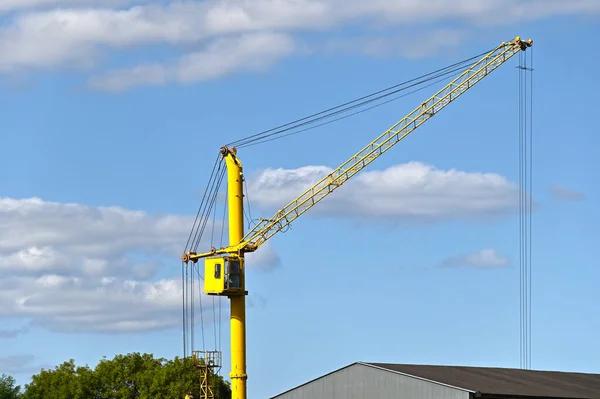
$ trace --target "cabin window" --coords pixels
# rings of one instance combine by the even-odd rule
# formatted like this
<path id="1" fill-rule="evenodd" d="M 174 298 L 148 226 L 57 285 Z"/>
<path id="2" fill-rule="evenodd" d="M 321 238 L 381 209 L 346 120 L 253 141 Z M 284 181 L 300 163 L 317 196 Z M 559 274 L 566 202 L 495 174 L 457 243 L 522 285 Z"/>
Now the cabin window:
<path id="1" fill-rule="evenodd" d="M 230 260 L 229 263 L 229 288 L 240 288 L 240 262 L 238 261 L 234 261 Z"/>

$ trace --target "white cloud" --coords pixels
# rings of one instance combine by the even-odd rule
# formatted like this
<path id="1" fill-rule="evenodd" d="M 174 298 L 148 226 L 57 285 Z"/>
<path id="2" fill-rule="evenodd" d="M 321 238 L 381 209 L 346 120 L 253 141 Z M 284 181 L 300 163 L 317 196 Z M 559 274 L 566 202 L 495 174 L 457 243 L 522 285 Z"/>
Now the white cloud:
<path id="1" fill-rule="evenodd" d="M 121 332 L 150 330 L 179 326 L 181 301 L 180 258 L 193 223 L 193 217 L 173 215 L 150 215 L 144 212 L 114 207 L 93 207 L 76 204 L 46 202 L 36 198 L 28 199 L 0 198 L 0 264 L 3 277 L 0 281 L 0 317 L 17 318 L 57 331 Z M 269 269 L 277 265 L 279 257 L 267 248 L 265 254 L 254 259 L 258 268 Z M 13 336 L 16 331 L 2 330 L 0 336 Z M 164 259 L 173 259 L 163 265 Z"/>
<path id="2" fill-rule="evenodd" d="M 293 2 L 274 2 L 267 0 L 253 2 L 174 2 L 166 6 L 155 4 L 120 10 L 92 8 L 82 9 L 58 9 L 19 15 L 5 28 L 0 31 L 0 70 L 8 71 L 17 70 L 21 67 L 52 67 L 72 64 L 87 65 L 90 57 L 96 55 L 99 46 L 121 49 L 133 46 L 166 43 L 172 45 L 193 44 L 208 38 L 235 33 L 266 32 L 273 28 L 291 27 L 303 20 L 307 23 L 313 13 L 311 3 L 305 1 Z"/>
<path id="3" fill-rule="evenodd" d="M 383 57 L 384 56 L 396 56 L 401 55 L 407 58 L 419 58 L 427 56 L 434 53 L 438 54 L 442 51 L 447 49 L 454 48 L 462 42 L 468 33 L 461 30 L 440 29 L 427 32 L 420 36 L 418 47 L 414 45 L 414 37 L 410 34 L 404 34 L 387 36 L 371 34 L 367 36 L 351 37 L 353 36 L 327 40 L 320 46 L 322 50 L 327 53 L 354 53 L 359 52 L 371 56 Z"/>
<path id="4" fill-rule="evenodd" d="M 582 193 L 575 190 L 570 189 L 562 185 L 553 185 L 548 188 L 553 199 L 561 201 L 576 201 L 581 200 L 585 198 L 585 194 Z"/>
<path id="5" fill-rule="evenodd" d="M 490 268 L 499 267 L 505 267 L 510 265 L 510 261 L 507 257 L 499 255 L 495 249 L 487 248 L 471 254 L 466 254 L 448 258 L 443 261 L 443 266 L 462 267 Z"/>
<path id="6" fill-rule="evenodd" d="M 121 8 L 113 8 L 128 1 L 10 0 L 4 3 L 4 11 L 18 6 L 27 7 L 60 5 L 64 7 L 16 14 L 0 27 L 0 72 L 21 72 L 23 68 L 90 67 L 107 50 L 162 44 L 190 47 L 205 46 L 208 39 L 227 39 L 229 35 L 268 33 L 290 34 L 311 31 L 322 33 L 346 26 L 383 26 L 387 28 L 401 26 L 417 33 L 419 27 L 429 30 L 433 22 L 456 21 L 466 27 L 487 26 L 491 23 L 512 23 L 564 14 L 588 14 L 600 11 L 600 3 L 595 0 L 533 0 L 525 2 L 514 0 L 465 0 L 455 1 L 437 0 L 425 2 L 414 0 L 397 1 L 375 0 L 366 2 L 361 0 L 238 0 L 174 1 L 166 3 L 151 3 Z M 399 45 L 397 41 L 369 37 L 357 49 L 362 52 L 368 43 L 375 43 L 379 53 L 389 46 L 411 56 L 419 56 L 447 45 L 439 41 L 443 36 L 417 34 L 417 38 L 410 38 L 411 48 Z M 133 83 L 156 84 L 165 81 L 180 81 L 169 77 L 172 66 L 163 66 L 161 62 L 133 66 L 110 74 L 114 80 L 132 79 Z M 202 50 L 198 53 L 193 49 L 181 62 L 189 61 L 193 66 L 192 76 L 216 77 L 221 75 L 199 70 L 198 56 L 207 56 Z M 448 37 L 451 43 L 459 43 L 457 33 Z M 234 58 L 237 63 L 246 63 L 248 58 Z M 255 53 L 256 59 L 260 59 L 263 53 Z M 194 77 L 186 82 L 199 81 Z M 233 72 L 239 68 L 228 66 Z M 281 57 L 289 52 L 279 52 Z"/>
<path id="7" fill-rule="evenodd" d="M 179 324 L 178 310 L 181 303 L 181 291 L 179 281 L 169 279 L 147 282 L 121 278 L 85 278 L 47 274 L 39 277 L 26 276 L 8 279 L 0 294 L 1 316 L 19 316 L 30 320 L 35 324 L 57 331 L 70 331 L 121 332 L 147 330 L 171 327 Z"/>
<path id="8" fill-rule="evenodd" d="M 281 259 L 278 253 L 272 247 L 268 241 L 259 248 L 259 249 L 254 252 L 246 254 L 246 262 L 249 268 L 254 268 L 260 270 L 269 271 L 281 265 Z"/>
<path id="9" fill-rule="evenodd" d="M 228 75 L 240 71 L 255 71 L 264 70 L 293 51 L 294 47 L 293 39 L 286 35 L 265 33 L 245 34 L 240 37 L 220 39 L 212 43 L 204 50 L 188 54 L 181 58 L 177 63 L 170 65 L 142 65 L 131 68 L 110 71 L 106 74 L 94 77 L 89 82 L 90 87 L 98 90 L 111 91 L 121 91 L 137 85 L 162 85 L 168 82 L 188 83 L 209 80 Z"/>
<path id="10" fill-rule="evenodd" d="M 143 0 L 135 1 L 137 0 L 0 0 L 0 13 L 23 9 L 36 8 L 45 8 L 55 6 L 89 6 L 93 5 L 110 6 L 119 6 L 130 3 L 139 3 Z"/>
<path id="11" fill-rule="evenodd" d="M 131 249 L 151 251 L 170 255 L 174 255 L 182 251 L 192 224 L 190 217 L 174 215 L 150 215 L 145 212 L 128 210 L 118 207 L 93 207 L 76 204 L 67 204 L 43 201 L 38 198 L 22 199 L 0 198 L 0 221 L 4 227 L 0 232 L 0 254 L 10 255 L 21 267 L 36 268 L 54 267 L 58 264 L 65 263 L 64 252 L 92 259 L 110 254 L 112 259 L 122 256 Z M 6 266 L 6 258 L 0 264 Z"/>
<path id="12" fill-rule="evenodd" d="M 417 162 L 396 165 L 384 170 L 363 172 L 330 195 L 328 199 L 316 205 L 311 212 L 317 214 L 340 217 L 377 218 L 389 221 L 405 220 L 415 222 L 427 222 L 459 218 L 464 219 L 484 219 L 507 215 L 518 209 L 518 186 L 498 174 L 467 172 L 455 170 L 439 170 L 430 165 Z M 267 169 L 254 179 L 249 179 L 249 199 L 261 206 L 273 209 L 282 207 L 330 172 L 330 168 L 323 166 L 309 166 L 291 170 L 279 169 Z"/>

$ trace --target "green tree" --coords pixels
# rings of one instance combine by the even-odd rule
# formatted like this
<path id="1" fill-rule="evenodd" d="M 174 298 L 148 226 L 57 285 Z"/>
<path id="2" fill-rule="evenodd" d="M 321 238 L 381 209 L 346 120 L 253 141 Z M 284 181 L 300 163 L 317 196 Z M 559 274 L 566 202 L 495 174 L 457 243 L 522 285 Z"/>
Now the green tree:
<path id="1" fill-rule="evenodd" d="M 148 399 L 152 398 L 171 399 L 183 399 L 186 393 L 191 391 L 197 399 L 200 391 L 200 376 L 199 371 L 192 363 L 190 359 L 176 358 L 172 360 L 155 358 L 150 354 L 131 353 L 126 355 L 118 355 L 111 359 L 102 359 L 94 369 L 84 366 L 76 366 L 73 360 L 66 362 L 52 370 L 42 370 L 39 374 L 32 377 L 31 383 L 26 386 L 24 399 Z M 216 399 L 231 399 L 231 389 L 229 383 L 219 376 L 212 375 L 210 380 L 213 385 L 213 390 Z"/>
<path id="2" fill-rule="evenodd" d="M 0 375 L 0 399 L 17 399 L 21 397 L 20 391 L 21 387 L 16 385 L 15 379 L 11 376 L 4 374 Z"/>
<path id="3" fill-rule="evenodd" d="M 156 397 L 157 393 L 152 390 L 154 377 L 159 373 L 163 363 L 162 359 L 154 359 L 152 355 L 146 354 L 133 353 L 126 355 L 118 355 L 112 360 L 102 360 L 96 367 L 94 371 L 99 384 L 98 388 L 99 398 L 105 399 L 120 398 L 127 399 Z"/>
<path id="4" fill-rule="evenodd" d="M 38 374 L 33 376 L 31 382 L 26 387 L 24 395 L 24 399 L 78 399 L 95 398 L 96 387 L 93 372 L 88 366 L 76 366 L 74 360 L 72 359 L 65 362 L 51 370 L 43 370 Z"/>

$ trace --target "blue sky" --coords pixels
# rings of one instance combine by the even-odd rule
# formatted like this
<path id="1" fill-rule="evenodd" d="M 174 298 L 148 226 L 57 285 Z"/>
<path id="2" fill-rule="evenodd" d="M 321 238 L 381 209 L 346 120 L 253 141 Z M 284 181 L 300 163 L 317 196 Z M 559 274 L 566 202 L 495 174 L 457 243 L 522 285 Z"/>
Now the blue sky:
<path id="1" fill-rule="evenodd" d="M 137 351 L 172 357 L 182 354 L 179 259 L 219 146 L 471 57 L 517 35 L 534 39 L 534 197 L 540 206 L 533 215 L 532 368 L 596 372 L 600 351 L 595 339 L 600 332 L 598 281 L 593 246 L 599 241 L 595 150 L 600 143 L 594 105 L 600 85 L 597 75 L 598 5 L 595 1 L 499 2 L 444 2 L 429 8 L 416 1 L 345 1 L 296 1 L 218 2 L 18 0 L 1 6 L 0 51 L 0 185 L 0 372 L 12 373 L 23 385 L 33 373 L 70 359 L 93 365 L 104 356 Z M 268 397 L 354 361 L 519 367 L 519 305 L 518 214 L 514 211 L 518 174 L 518 81 L 515 57 L 381 158 L 360 175 L 298 220 L 289 232 L 276 236 L 248 259 L 248 388 L 250 397 Z M 432 87 L 360 115 L 290 137 L 241 150 L 253 217 L 266 217 L 313 179 L 328 168 L 335 168 L 433 93 Z M 403 223 L 418 205 L 437 215 L 432 223 L 418 225 Z M 228 325 L 225 312 L 219 332 L 226 362 L 222 374 L 228 375 Z M 206 302 L 206 350 L 214 343 L 211 302 Z M 492 210 L 509 212 L 499 220 L 484 218 Z M 462 267 L 443 267 L 448 258 L 462 260 Z M 385 187 L 374 176 L 389 178 Z"/>

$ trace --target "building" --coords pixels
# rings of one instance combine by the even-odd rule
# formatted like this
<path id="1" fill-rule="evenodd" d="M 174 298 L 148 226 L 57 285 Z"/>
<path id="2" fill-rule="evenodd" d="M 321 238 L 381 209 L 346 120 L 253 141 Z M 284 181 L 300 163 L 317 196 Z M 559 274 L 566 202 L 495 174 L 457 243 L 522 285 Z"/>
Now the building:
<path id="1" fill-rule="evenodd" d="M 272 399 L 472 399 L 476 398 L 487 399 L 600 399 L 600 374 L 594 374 L 497 368 L 392 364 L 356 362 L 273 397 Z"/>

